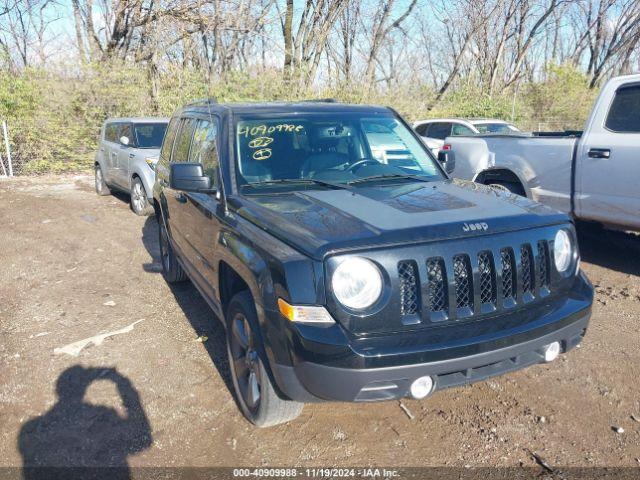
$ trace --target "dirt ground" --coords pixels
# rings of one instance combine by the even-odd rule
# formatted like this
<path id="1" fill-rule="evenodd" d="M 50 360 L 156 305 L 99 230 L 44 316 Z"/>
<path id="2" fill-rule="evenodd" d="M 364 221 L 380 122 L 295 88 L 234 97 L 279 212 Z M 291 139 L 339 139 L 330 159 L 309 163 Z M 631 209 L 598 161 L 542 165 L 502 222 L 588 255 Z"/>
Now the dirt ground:
<path id="1" fill-rule="evenodd" d="M 74 461 L 97 465 L 163 466 L 426 466 L 537 466 L 533 452 L 551 466 L 640 466 L 640 238 L 628 234 L 584 231 L 581 235 L 582 265 L 597 290 L 591 327 L 582 346 L 552 364 L 537 366 L 471 386 L 447 390 L 423 401 L 402 400 L 413 419 L 396 403 L 308 405 L 299 419 L 287 425 L 261 430 L 250 426 L 238 411 L 230 391 L 223 331 L 193 286 L 168 287 L 160 274 L 156 220 L 134 216 L 125 197 L 99 197 L 93 192 L 92 177 L 78 175 L 0 180 L 0 466 L 20 466 L 25 461 L 50 458 L 56 464 Z M 98 339 L 74 356 L 71 348 L 56 350 L 83 339 L 120 330 L 116 335 Z"/>

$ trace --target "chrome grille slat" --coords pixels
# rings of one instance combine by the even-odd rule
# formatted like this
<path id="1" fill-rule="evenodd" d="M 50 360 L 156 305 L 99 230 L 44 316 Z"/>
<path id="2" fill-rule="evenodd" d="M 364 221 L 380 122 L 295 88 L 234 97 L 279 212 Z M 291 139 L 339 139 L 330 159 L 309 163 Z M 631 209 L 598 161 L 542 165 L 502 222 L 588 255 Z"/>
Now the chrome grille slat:
<path id="1" fill-rule="evenodd" d="M 402 261 L 398 263 L 398 274 L 400 282 L 400 306 L 402 315 L 416 315 L 419 311 L 419 291 L 418 272 L 416 263 L 413 261 Z"/>

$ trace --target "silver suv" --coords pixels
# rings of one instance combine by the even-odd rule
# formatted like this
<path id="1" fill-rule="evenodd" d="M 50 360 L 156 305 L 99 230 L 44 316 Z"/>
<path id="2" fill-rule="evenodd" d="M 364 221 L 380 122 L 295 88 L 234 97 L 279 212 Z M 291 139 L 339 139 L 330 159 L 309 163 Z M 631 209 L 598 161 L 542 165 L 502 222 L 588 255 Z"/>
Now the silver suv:
<path id="1" fill-rule="evenodd" d="M 152 189 L 155 179 L 155 166 L 158 159 L 160 149 L 168 122 L 168 118 L 118 118 L 107 120 L 102 126 L 99 145 L 95 160 L 95 184 L 96 192 L 100 195 L 109 195 L 112 189 L 120 190 L 129 193 L 132 210 L 138 215 L 147 215 L 153 211 L 150 201 L 152 200 Z"/>

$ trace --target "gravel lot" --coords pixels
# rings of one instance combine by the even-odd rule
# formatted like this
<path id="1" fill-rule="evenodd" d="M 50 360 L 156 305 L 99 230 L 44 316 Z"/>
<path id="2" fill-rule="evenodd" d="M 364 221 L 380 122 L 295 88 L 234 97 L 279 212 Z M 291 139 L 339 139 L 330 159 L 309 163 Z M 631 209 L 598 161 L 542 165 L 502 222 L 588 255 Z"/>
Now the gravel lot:
<path id="1" fill-rule="evenodd" d="M 263 431 L 251 427 L 237 410 L 230 389 L 223 331 L 193 286 L 168 287 L 160 274 L 156 221 L 134 216 L 124 197 L 97 197 L 90 176 L 50 176 L 0 180 L 0 466 L 16 466 L 45 459 L 62 465 L 70 461 L 93 465 L 165 466 L 361 466 L 370 465 L 433 466 L 485 466 L 540 467 L 533 454 L 551 466 L 640 466 L 640 335 L 638 327 L 640 308 L 640 238 L 627 234 L 586 230 L 581 233 L 582 265 L 596 288 L 593 319 L 583 346 L 551 364 L 538 366 L 475 385 L 447 390 L 424 401 L 403 400 L 412 420 L 397 401 L 378 404 L 324 404 L 307 406 L 298 421 Z M 72 343 L 101 334 L 120 331 L 111 337 L 98 337 L 75 356 Z"/>

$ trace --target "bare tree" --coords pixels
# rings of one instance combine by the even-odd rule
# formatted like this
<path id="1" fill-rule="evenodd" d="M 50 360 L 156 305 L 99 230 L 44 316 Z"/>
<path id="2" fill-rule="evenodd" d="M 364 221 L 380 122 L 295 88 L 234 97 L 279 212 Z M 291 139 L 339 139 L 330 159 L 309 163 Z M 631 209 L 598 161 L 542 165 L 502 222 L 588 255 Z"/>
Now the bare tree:
<path id="1" fill-rule="evenodd" d="M 366 62 L 366 68 L 365 75 L 370 86 L 374 81 L 376 67 L 379 52 L 391 32 L 402 27 L 403 22 L 409 17 L 417 4 L 417 0 L 411 0 L 403 11 L 396 18 L 392 18 L 395 0 L 379 0 L 372 8 L 375 12 L 370 28 L 373 33 Z"/>
<path id="2" fill-rule="evenodd" d="M 287 0 L 282 27 L 285 53 L 284 64 L 285 73 L 291 77 L 298 75 L 306 85 L 311 83 L 315 77 L 322 56 L 325 51 L 331 31 L 347 4 L 349 0 L 306 0 L 302 11 L 298 13 L 299 17 L 295 30 L 293 23 L 295 15 L 294 0 Z"/>
<path id="3" fill-rule="evenodd" d="M 54 0 L 36 0 L 10 1 L 4 0 L 0 5 L 0 46 L 10 58 L 15 67 L 29 67 L 34 61 L 43 66 L 48 57 L 47 44 L 54 39 L 53 35 L 46 35 L 50 27 L 59 17 L 50 14 L 50 10 L 57 4 Z"/>
<path id="4" fill-rule="evenodd" d="M 584 29 L 576 44 L 574 52 L 574 64 L 578 64 L 586 52 L 587 58 L 587 73 L 590 77 L 590 87 L 595 87 L 608 70 L 614 67 L 619 55 L 621 58 L 622 70 L 629 67 L 630 58 L 634 53 L 640 39 L 640 3 L 636 0 L 590 0 L 581 2 L 577 11 L 579 18 L 577 25 Z"/>

